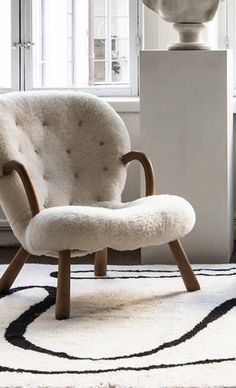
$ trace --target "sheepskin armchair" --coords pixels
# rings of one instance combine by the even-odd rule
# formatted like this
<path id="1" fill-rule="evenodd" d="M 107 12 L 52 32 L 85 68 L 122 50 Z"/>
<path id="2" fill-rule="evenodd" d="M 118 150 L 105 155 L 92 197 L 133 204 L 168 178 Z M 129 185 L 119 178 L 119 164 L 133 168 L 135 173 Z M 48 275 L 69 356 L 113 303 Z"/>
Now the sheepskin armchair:
<path id="1" fill-rule="evenodd" d="M 119 250 L 130 250 L 145 246 L 169 243 L 175 257 L 188 291 L 198 290 L 199 286 L 179 239 L 191 231 L 195 222 L 195 214 L 191 205 L 185 200 L 177 196 L 165 195 L 154 195 L 154 176 L 151 163 L 143 153 L 136 151 L 130 151 L 130 140 L 126 127 L 121 119 L 110 106 L 97 97 L 87 94 L 75 92 L 18 92 L 0 96 L 0 197 L 1 205 L 15 235 L 22 246 L 0 280 L 0 292 L 7 292 L 30 254 L 59 257 L 58 284 L 56 307 L 56 318 L 61 319 L 68 318 L 70 310 L 70 258 L 74 256 L 82 256 L 96 251 L 95 268 L 95 275 L 101 276 L 106 274 L 107 257 L 107 247 Z M 122 203 L 121 196 L 125 183 L 128 162 L 138 159 L 145 169 L 147 197 L 128 203 Z"/>

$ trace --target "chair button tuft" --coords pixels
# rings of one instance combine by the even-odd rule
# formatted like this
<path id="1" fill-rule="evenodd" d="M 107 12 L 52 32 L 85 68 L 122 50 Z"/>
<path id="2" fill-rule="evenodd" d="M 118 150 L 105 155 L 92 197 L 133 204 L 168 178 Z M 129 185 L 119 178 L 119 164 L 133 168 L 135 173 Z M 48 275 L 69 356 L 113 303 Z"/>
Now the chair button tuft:
<path id="1" fill-rule="evenodd" d="M 108 171 L 108 168 L 105 166 L 103 169 L 103 171 Z"/>
<path id="2" fill-rule="evenodd" d="M 78 173 L 75 173 L 74 176 L 77 180 L 78 177 Z"/>
<path id="3" fill-rule="evenodd" d="M 82 126 L 83 122 L 83 120 L 80 120 L 78 125 L 81 126 Z"/>
<path id="4" fill-rule="evenodd" d="M 70 149 L 68 149 L 66 150 L 67 154 L 70 154 L 71 150 L 70 152 Z"/>
<path id="5" fill-rule="evenodd" d="M 103 146 L 105 144 L 104 141 L 101 141 L 100 144 L 100 146 Z"/>

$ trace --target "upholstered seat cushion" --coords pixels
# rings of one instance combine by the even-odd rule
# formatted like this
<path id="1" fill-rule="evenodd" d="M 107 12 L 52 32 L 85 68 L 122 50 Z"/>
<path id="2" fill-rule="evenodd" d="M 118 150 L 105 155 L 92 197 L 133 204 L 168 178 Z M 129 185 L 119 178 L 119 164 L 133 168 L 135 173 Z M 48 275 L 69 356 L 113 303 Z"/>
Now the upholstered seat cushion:
<path id="1" fill-rule="evenodd" d="M 31 220 L 26 229 L 24 247 L 31 253 L 39 255 L 46 254 L 53 256 L 58 256 L 57 252 L 61 250 L 71 249 L 73 254 L 82 255 L 109 247 L 119 250 L 124 250 L 124 248 L 130 250 L 149 245 L 157 245 L 178 239 L 190 232 L 194 225 L 195 221 L 195 214 L 191 205 L 181 197 L 169 195 L 156 195 L 149 197 L 142 198 L 132 202 L 119 204 L 115 205 L 110 203 L 97 203 L 92 206 L 65 206 L 48 208 L 43 210 Z"/>

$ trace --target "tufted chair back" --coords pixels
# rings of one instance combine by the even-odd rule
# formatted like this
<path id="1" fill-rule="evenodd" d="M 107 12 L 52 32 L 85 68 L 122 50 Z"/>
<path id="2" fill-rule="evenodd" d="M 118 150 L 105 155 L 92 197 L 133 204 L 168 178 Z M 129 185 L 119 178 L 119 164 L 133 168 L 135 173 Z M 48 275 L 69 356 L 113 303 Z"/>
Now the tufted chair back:
<path id="1" fill-rule="evenodd" d="M 120 202 L 126 176 L 126 169 L 120 160 L 121 156 L 130 150 L 129 136 L 124 124 L 120 118 L 109 105 L 105 103 L 98 98 L 87 94 L 72 92 L 18 92 L 0 96 L 0 198 L 1 204 L 16 236 L 20 239 L 31 217 L 31 213 L 22 184 L 16 174 L 8 176 L 3 176 L 3 165 L 10 160 L 16 160 L 20 162 L 26 167 L 38 195 L 39 202 L 42 208 L 95 203 L 107 201 Z"/>

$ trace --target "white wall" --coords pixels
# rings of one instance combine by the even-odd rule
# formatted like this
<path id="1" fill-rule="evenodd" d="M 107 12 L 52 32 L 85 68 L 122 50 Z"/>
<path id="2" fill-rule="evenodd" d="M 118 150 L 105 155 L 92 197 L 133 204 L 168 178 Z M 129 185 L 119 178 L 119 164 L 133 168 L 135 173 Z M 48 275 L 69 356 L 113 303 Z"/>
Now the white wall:
<path id="1" fill-rule="evenodd" d="M 136 199 L 140 197 L 140 167 L 139 162 L 133 161 L 135 162 L 130 163 L 128 170 L 127 179 L 125 189 L 123 193 L 123 201 L 126 202 Z M 131 141 L 131 150 L 140 150 L 140 113 L 121 113 L 120 116 L 124 121 L 128 129 L 130 135 Z"/>

